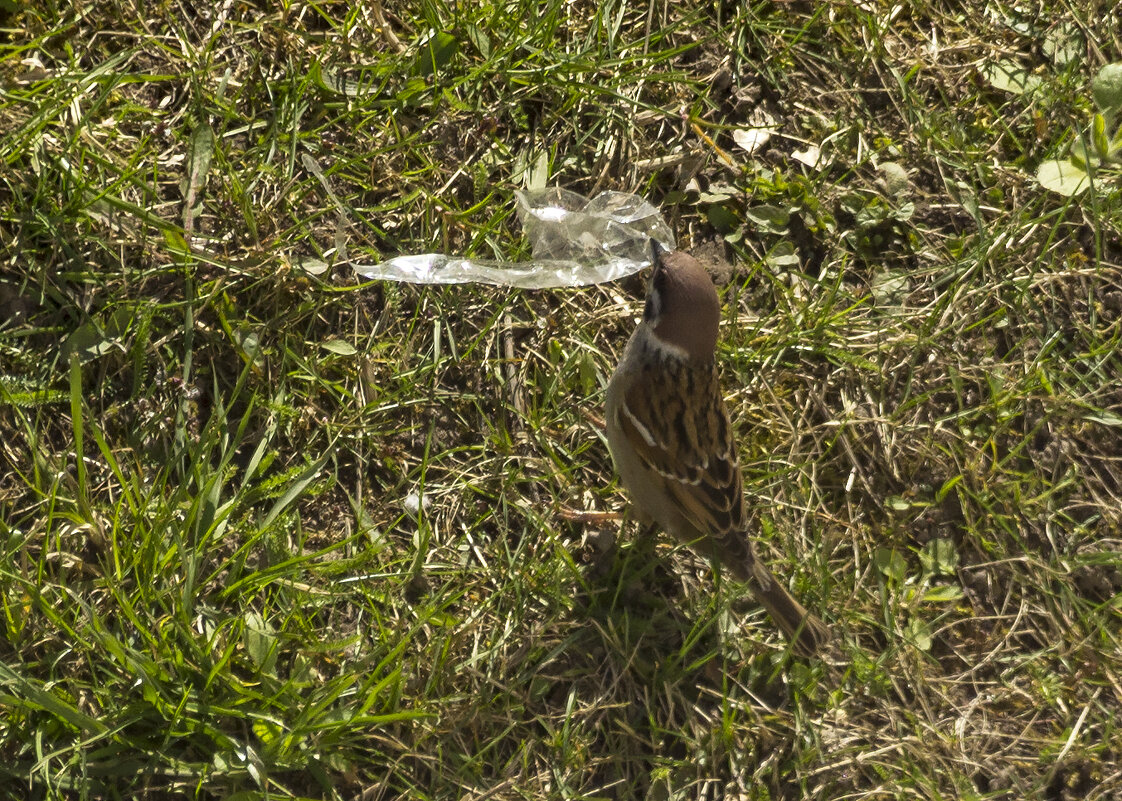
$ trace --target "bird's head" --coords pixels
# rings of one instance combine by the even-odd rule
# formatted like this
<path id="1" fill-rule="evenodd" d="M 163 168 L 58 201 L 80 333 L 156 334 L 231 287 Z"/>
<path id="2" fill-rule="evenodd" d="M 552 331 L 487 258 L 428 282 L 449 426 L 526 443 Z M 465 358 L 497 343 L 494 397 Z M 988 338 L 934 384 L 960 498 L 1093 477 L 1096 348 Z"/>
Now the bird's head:
<path id="1" fill-rule="evenodd" d="M 653 271 L 650 279 L 643 320 L 660 343 L 678 351 L 691 360 L 708 361 L 713 358 L 718 336 L 718 328 L 721 312 L 718 295 L 710 277 L 696 259 L 681 251 L 668 252 L 652 239 L 651 243 Z"/>

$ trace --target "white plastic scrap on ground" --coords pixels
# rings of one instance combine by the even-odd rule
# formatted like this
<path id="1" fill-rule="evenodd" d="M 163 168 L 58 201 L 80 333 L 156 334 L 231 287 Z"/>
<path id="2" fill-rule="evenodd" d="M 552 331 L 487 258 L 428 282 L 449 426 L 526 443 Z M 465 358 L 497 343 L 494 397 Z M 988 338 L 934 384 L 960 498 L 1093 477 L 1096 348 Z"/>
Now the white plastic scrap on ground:
<path id="1" fill-rule="evenodd" d="M 356 272 L 366 278 L 433 284 L 463 283 L 472 282 L 532 289 L 587 285 L 615 280 L 638 271 L 650 263 L 650 239 L 656 239 L 666 250 L 674 250 L 674 235 L 656 207 L 636 195 L 606 190 L 590 200 L 574 192 L 554 187 L 537 190 L 516 192 L 516 213 L 531 244 L 533 260 L 528 262 L 504 262 L 493 260 L 469 259 L 441 254 L 401 255 L 373 265 L 355 265 Z"/>

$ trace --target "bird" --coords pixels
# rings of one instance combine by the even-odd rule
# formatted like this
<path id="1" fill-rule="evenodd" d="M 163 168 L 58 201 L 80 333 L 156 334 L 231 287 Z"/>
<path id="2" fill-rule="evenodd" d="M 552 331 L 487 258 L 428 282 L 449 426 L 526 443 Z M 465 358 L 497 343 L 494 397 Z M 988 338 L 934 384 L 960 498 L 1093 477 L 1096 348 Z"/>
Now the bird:
<path id="1" fill-rule="evenodd" d="M 605 426 L 609 451 L 621 481 L 640 517 L 649 519 L 675 538 L 729 569 L 739 581 L 746 582 L 752 594 L 791 641 L 794 652 L 808 657 L 820 654 L 832 638 L 826 625 L 799 603 L 758 558 L 749 531 L 749 520 L 743 493 L 743 479 L 731 419 L 721 391 L 716 355 L 721 307 L 716 288 L 701 263 L 684 251 L 668 251 L 651 239 L 651 272 L 643 313 L 609 381 L 605 399 Z"/>

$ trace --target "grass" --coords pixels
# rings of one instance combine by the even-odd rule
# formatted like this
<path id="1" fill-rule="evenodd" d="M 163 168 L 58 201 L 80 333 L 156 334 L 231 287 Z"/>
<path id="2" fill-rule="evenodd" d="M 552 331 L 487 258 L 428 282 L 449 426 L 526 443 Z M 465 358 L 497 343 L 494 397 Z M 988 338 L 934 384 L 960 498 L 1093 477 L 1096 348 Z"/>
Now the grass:
<path id="1" fill-rule="evenodd" d="M 705 4 L 559 2 L 348 4 L 0 4 L 0 465 L 0 771 L 10 798 L 507 798 L 1112 799 L 1122 797 L 1122 464 L 1122 203 L 1109 184 L 1071 199 L 1047 193 L 1032 178 L 1037 163 L 1062 156 L 1090 113 L 1089 77 L 1122 54 L 1118 12 L 1093 3 L 1042 4 L 1031 13 L 1007 3 Z M 588 194 L 611 187 L 659 202 L 685 246 L 715 268 L 725 306 L 720 355 L 765 558 L 836 631 L 840 651 L 828 662 L 798 660 L 738 584 L 670 541 L 638 542 L 634 524 L 578 527 L 561 510 L 624 507 L 597 424 L 604 385 L 642 303 L 642 278 L 564 292 L 360 283 L 349 264 L 432 250 L 516 259 L 527 252 L 510 212 L 515 188 L 543 180 Z M 995 86 L 994 64 L 1040 79 L 1033 92 Z M 732 135 L 770 119 L 771 141 L 748 153 Z"/>

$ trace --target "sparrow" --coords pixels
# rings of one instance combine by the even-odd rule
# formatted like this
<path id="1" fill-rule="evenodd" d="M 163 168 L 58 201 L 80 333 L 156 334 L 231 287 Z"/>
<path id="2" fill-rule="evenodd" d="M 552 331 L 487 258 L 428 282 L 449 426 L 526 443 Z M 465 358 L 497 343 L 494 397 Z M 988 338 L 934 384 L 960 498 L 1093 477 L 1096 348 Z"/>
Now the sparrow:
<path id="1" fill-rule="evenodd" d="M 747 583 L 754 597 L 791 640 L 796 653 L 810 657 L 823 648 L 831 637 L 822 620 L 807 611 L 758 559 L 748 530 L 749 522 L 743 495 L 743 480 L 730 417 L 721 392 L 715 354 L 721 310 L 718 295 L 710 277 L 696 259 L 681 251 L 667 252 L 652 239 L 652 270 L 643 316 L 629 340 L 606 390 L 606 431 L 609 450 L 620 478 L 641 516 L 649 518 L 674 537 L 728 568 L 738 579 Z"/>

